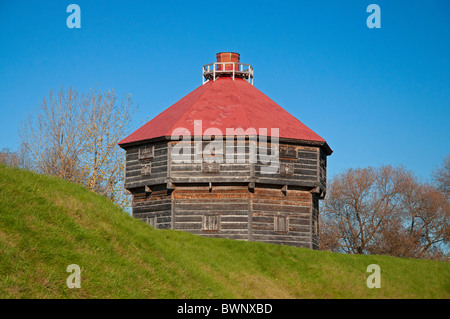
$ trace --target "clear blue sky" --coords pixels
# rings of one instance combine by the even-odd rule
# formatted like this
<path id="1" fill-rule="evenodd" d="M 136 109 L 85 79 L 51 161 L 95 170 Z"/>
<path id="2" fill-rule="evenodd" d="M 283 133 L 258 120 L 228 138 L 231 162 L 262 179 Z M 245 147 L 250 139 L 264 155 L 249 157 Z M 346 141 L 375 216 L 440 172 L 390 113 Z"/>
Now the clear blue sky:
<path id="1" fill-rule="evenodd" d="M 450 0 L 412 1 L 389 0 L 291 1 L 50 1 L 13 1 L 1 0 L 0 5 L 0 147 L 16 149 L 19 143 L 17 129 L 20 122 L 38 106 L 51 89 L 70 86 L 80 91 L 87 91 L 91 88 L 114 89 L 119 93 L 131 93 L 140 110 L 134 118 L 133 128 L 138 128 L 144 120 L 152 118 L 201 84 L 201 65 L 215 61 L 215 53 L 223 51 L 233 51 L 241 53 L 241 62 L 252 64 L 255 69 L 255 86 L 324 138 L 335 152 L 329 159 L 329 177 L 352 167 L 378 166 L 384 164 L 404 165 L 425 180 L 449 152 L 450 88 Z M 381 29 L 369 29 L 366 25 L 366 8 L 371 2 L 381 6 Z M 81 6 L 81 29 L 70 29 L 66 27 L 67 7 L 71 2 Z"/>

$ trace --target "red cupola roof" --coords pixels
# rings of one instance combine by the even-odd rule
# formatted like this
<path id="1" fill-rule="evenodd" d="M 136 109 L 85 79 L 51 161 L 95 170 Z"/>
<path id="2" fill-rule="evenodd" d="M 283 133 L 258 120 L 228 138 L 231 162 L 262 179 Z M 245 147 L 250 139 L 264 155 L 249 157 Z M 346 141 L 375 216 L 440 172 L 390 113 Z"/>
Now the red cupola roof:
<path id="1" fill-rule="evenodd" d="M 227 128 L 241 128 L 245 130 L 249 128 L 259 129 L 266 128 L 269 134 L 271 128 L 279 128 L 279 137 L 289 139 L 317 142 L 321 144 L 326 144 L 325 140 L 277 104 L 247 81 L 245 79 L 253 78 L 253 70 L 250 65 L 251 74 L 246 71 L 240 72 L 228 71 L 224 76 L 220 76 L 220 70 L 230 70 L 227 66 L 217 63 L 217 71 L 211 79 L 184 97 L 120 142 L 119 146 L 166 136 L 170 137 L 176 128 L 187 128 L 193 135 L 194 129 L 194 121 L 201 120 L 203 131 L 208 128 L 218 128 L 225 134 Z M 239 66 L 230 69 L 238 70 Z"/>

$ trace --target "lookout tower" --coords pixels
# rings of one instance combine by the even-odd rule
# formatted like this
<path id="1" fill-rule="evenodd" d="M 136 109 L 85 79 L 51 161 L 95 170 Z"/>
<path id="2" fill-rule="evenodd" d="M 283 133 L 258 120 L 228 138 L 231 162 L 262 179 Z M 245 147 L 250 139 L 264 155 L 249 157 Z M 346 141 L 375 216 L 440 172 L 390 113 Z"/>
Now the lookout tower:
<path id="1" fill-rule="evenodd" d="M 253 86 L 253 69 L 251 65 L 240 63 L 240 54 L 232 52 L 217 53 L 217 62 L 202 66 L 203 84 L 124 139 L 119 144 L 126 152 L 126 166 L 125 187 L 132 195 L 133 216 L 157 228 L 187 231 L 199 235 L 300 246 L 318 250 L 318 230 L 319 200 L 324 198 L 326 191 L 326 168 L 327 158 L 332 152 L 326 141 Z"/>

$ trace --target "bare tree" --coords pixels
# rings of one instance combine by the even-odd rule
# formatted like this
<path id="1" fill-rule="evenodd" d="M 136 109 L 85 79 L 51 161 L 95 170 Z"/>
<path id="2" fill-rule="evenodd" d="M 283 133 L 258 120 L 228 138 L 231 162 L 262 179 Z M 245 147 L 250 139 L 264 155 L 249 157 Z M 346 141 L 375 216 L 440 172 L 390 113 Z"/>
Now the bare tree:
<path id="1" fill-rule="evenodd" d="M 40 173 L 57 176 L 64 179 L 81 183 L 91 190 L 107 197 L 121 206 L 126 206 L 128 201 L 124 195 L 123 185 L 124 173 L 124 154 L 117 144 L 126 134 L 134 110 L 130 94 L 119 100 L 113 90 L 105 92 L 92 90 L 86 95 L 81 95 L 71 88 L 65 90 L 61 89 L 56 92 L 51 91 L 49 97 L 44 99 L 36 114 L 25 121 L 19 130 L 23 146 L 29 159 L 29 166 Z"/>
<path id="2" fill-rule="evenodd" d="M 34 117 L 29 117 L 22 125 L 19 129 L 19 135 L 22 141 L 22 144 L 30 161 L 29 166 L 38 172 L 49 175 L 54 175 L 67 180 L 76 180 L 78 174 L 77 169 L 77 164 L 82 147 L 85 121 L 86 106 L 76 91 L 70 88 L 65 91 L 62 88 L 56 92 L 52 90 L 49 95 L 49 97 L 44 99 L 37 112 Z"/>
<path id="3" fill-rule="evenodd" d="M 397 209 L 400 191 L 405 179 L 405 172 L 401 169 L 397 170 L 388 165 L 378 170 L 372 168 L 360 169 L 351 169 L 337 177 L 333 180 L 328 190 L 328 198 L 325 203 L 325 211 L 323 215 L 327 216 L 337 230 L 340 236 L 340 248 L 347 253 L 355 253 L 360 254 L 367 253 L 370 246 L 374 244 L 375 236 L 385 222 L 391 219 Z"/>
<path id="4" fill-rule="evenodd" d="M 446 197 L 432 185 L 413 181 L 404 191 L 402 220 L 406 230 L 406 234 L 410 241 L 415 243 L 415 249 L 410 252 L 410 256 L 420 258 L 424 257 L 431 258 L 436 254 L 441 255 L 440 243 L 447 244 L 450 237 L 450 224 L 449 226 L 450 216 L 449 203 Z"/>
<path id="5" fill-rule="evenodd" d="M 320 231 L 319 250 L 327 250 L 329 251 L 340 252 L 344 250 L 341 247 L 341 228 L 339 227 L 339 223 L 338 219 L 330 218 L 324 218 L 323 214 L 319 215 L 320 221 Z"/>
<path id="6" fill-rule="evenodd" d="M 420 242 L 417 241 L 415 237 L 410 235 L 402 223 L 401 218 L 392 218 L 389 223 L 385 223 L 377 233 L 374 239 L 375 244 L 370 247 L 368 251 L 371 254 L 385 254 L 398 257 L 415 257 L 420 247 Z"/>
<path id="7" fill-rule="evenodd" d="M 0 163 L 13 167 L 21 167 L 22 162 L 20 157 L 18 153 L 17 152 L 13 152 L 11 149 L 7 148 L 3 148 L 0 152 Z"/>
<path id="8" fill-rule="evenodd" d="M 448 197 L 450 197 L 450 155 L 446 155 L 446 156 L 443 163 L 442 164 L 439 168 L 435 170 L 433 175 L 436 186 L 440 191 Z"/>
<path id="9" fill-rule="evenodd" d="M 447 199 L 437 190 L 433 186 L 419 182 L 413 174 L 401 168 L 394 168 L 390 166 L 386 166 L 379 168 L 351 169 L 333 179 L 329 187 L 328 197 L 325 202 L 322 216 L 321 239 L 321 248 L 336 251 L 360 254 L 387 254 L 402 257 L 433 258 L 445 256 L 445 250 L 442 246 L 448 242 L 449 234 L 449 207 Z"/>

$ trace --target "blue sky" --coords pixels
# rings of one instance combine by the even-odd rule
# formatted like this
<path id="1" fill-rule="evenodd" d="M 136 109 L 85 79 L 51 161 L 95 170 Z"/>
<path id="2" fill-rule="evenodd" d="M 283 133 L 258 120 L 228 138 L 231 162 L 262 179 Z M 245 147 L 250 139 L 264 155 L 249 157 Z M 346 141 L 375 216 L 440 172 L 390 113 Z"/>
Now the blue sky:
<path id="1" fill-rule="evenodd" d="M 17 129 L 21 121 L 34 111 L 51 89 L 70 86 L 82 92 L 92 88 L 113 89 L 120 94 L 130 93 L 140 108 L 133 121 L 134 130 L 201 84 L 201 66 L 215 61 L 215 53 L 223 51 L 232 51 L 241 53 L 241 62 L 252 64 L 255 70 L 254 85 L 325 139 L 334 151 L 328 162 L 330 177 L 351 167 L 379 166 L 384 164 L 403 165 L 426 180 L 449 152 L 450 88 L 450 0 L 415 1 L 342 0 L 338 1 L 127 1 L 2 1 L 0 7 L 0 147 L 18 148 L 19 140 Z M 70 29 L 66 27 L 67 7 L 72 2 L 81 7 L 81 29 Z M 373 2 L 381 7 L 381 29 L 368 29 L 366 7 Z"/>

